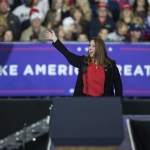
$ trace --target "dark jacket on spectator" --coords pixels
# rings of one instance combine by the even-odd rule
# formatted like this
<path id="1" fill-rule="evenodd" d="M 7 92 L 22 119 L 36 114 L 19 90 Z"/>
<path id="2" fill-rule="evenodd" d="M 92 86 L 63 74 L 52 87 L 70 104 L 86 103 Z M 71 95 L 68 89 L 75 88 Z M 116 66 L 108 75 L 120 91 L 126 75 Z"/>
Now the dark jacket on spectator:
<path id="1" fill-rule="evenodd" d="M 11 29 L 12 30 L 14 38 L 14 41 L 18 41 L 20 39 L 21 29 L 20 22 L 18 17 L 11 13 L 10 12 L 7 18 L 10 30 Z"/>
<path id="2" fill-rule="evenodd" d="M 87 30 L 88 36 L 90 40 L 91 38 L 97 36 L 99 31 L 100 31 L 101 28 L 107 28 L 109 32 L 113 32 L 115 28 L 115 25 L 113 19 L 108 16 L 105 22 L 105 23 L 102 24 L 99 20 L 98 18 L 94 18 L 88 23 Z"/>

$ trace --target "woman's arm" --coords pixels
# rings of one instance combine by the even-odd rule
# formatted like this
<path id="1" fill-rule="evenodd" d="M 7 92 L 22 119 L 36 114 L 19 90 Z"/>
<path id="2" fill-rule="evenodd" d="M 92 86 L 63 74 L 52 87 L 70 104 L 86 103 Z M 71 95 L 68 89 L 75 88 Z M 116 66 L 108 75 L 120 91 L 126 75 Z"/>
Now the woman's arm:
<path id="1" fill-rule="evenodd" d="M 54 42 L 52 43 L 54 47 L 64 55 L 70 64 L 74 66 L 79 68 L 81 64 L 81 60 L 82 62 L 84 58 L 83 57 L 85 56 L 79 56 L 68 51 L 68 50 L 61 42 L 56 36 L 53 30 L 50 31 L 52 32 L 47 31 L 45 35 L 45 36 L 47 40 L 51 40 Z"/>

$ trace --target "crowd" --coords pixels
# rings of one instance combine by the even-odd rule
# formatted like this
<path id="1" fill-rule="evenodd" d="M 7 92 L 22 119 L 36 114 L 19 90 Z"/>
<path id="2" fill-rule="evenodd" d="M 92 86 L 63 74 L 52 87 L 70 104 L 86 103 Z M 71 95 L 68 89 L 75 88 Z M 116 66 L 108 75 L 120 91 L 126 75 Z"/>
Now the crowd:
<path id="1" fill-rule="evenodd" d="M 34 41 L 45 41 L 45 31 L 53 29 L 56 33 L 58 37 L 61 41 L 87 41 L 96 36 L 100 36 L 105 42 L 145 42 L 150 41 L 150 0 L 0 0 L 0 42 L 8 42 L 19 41 L 23 42 Z"/>

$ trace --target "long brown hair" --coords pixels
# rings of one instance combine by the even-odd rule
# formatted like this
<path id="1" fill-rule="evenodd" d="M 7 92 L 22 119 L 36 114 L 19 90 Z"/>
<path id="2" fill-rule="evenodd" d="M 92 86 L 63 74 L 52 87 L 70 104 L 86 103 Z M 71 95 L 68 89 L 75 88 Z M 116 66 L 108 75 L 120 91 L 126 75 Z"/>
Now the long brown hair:
<path id="1" fill-rule="evenodd" d="M 105 44 L 103 40 L 98 36 L 97 37 L 93 37 L 91 40 L 92 42 L 92 39 L 95 43 L 95 55 L 94 59 L 97 64 L 102 66 L 105 67 L 109 66 L 110 68 L 112 65 L 112 60 L 108 57 Z M 92 59 L 88 53 L 88 56 L 85 57 L 85 63 L 88 63 L 86 64 L 91 65 L 92 61 Z"/>

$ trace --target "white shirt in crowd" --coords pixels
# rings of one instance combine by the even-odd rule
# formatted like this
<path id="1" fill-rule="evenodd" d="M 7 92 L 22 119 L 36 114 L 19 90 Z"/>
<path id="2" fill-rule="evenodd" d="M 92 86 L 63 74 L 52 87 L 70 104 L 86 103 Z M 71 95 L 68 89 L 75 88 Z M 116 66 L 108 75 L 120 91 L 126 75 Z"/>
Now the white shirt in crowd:
<path id="1" fill-rule="evenodd" d="M 12 13 L 17 16 L 18 16 L 19 19 L 21 23 L 25 21 L 30 19 L 29 13 L 30 13 L 31 8 L 26 6 L 27 5 L 23 4 L 14 9 L 14 11 Z M 49 9 L 49 4 L 48 0 L 39 0 L 39 2 L 36 6 L 32 6 L 36 8 L 40 11 L 42 18 L 41 17 L 42 21 L 41 19 L 42 23 L 44 21 L 46 16 Z"/>

